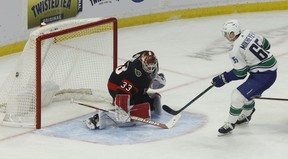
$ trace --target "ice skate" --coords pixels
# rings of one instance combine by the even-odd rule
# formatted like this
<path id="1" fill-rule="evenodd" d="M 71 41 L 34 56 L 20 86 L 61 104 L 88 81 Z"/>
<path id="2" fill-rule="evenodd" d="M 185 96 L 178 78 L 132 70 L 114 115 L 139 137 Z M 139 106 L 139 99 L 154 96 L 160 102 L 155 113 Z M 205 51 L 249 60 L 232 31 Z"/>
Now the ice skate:
<path id="1" fill-rule="evenodd" d="M 248 124 L 251 119 L 252 116 L 255 111 L 255 109 L 254 107 L 250 115 L 248 116 L 247 116 L 243 114 L 239 117 L 235 124 L 237 125 Z"/>
<path id="2" fill-rule="evenodd" d="M 234 124 L 227 122 L 222 126 L 222 127 L 218 129 L 218 132 L 221 133 L 217 136 L 222 136 L 226 135 L 231 134 L 233 129 L 235 128 L 235 124 Z"/>
<path id="3" fill-rule="evenodd" d="M 97 129 L 99 129 L 99 115 L 97 114 L 95 115 L 94 116 L 90 118 L 85 121 L 87 127 L 92 130 Z"/>

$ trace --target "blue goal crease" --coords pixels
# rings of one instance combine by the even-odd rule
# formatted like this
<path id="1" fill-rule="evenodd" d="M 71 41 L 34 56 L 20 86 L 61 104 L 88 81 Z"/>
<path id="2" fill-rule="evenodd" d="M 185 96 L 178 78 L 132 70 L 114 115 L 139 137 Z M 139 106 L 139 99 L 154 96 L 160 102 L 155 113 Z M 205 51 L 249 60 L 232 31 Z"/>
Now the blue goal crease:
<path id="1" fill-rule="evenodd" d="M 163 129 L 151 125 L 143 124 L 138 124 L 134 126 L 130 127 L 110 127 L 100 130 L 91 130 L 87 128 L 84 122 L 85 119 L 89 118 L 92 114 L 85 115 L 75 119 L 70 120 L 57 124 L 43 128 L 34 132 L 38 134 L 56 137 L 83 141 L 96 143 L 101 144 L 115 145 L 128 144 L 133 144 L 160 140 L 164 140 L 168 138 L 180 136 L 194 131 L 203 125 L 206 121 L 206 116 L 201 114 L 197 114 L 186 112 L 182 112 L 182 116 L 175 126 L 169 129 Z M 170 114 L 163 112 L 161 116 L 152 115 L 152 119 L 159 122 L 167 123 L 172 117 Z"/>

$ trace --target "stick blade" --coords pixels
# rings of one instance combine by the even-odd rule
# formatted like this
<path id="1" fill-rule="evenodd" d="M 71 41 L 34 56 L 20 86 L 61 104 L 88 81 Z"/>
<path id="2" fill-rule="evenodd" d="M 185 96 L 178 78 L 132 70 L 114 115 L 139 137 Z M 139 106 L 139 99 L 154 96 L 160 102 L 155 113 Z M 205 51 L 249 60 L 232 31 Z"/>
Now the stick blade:
<path id="1" fill-rule="evenodd" d="M 175 115 L 166 125 L 168 129 L 172 128 L 178 121 L 181 117 L 181 114 L 177 114 L 179 115 Z"/>
<path id="2" fill-rule="evenodd" d="M 179 112 L 172 109 L 168 106 L 167 105 L 163 105 L 162 108 L 162 109 L 168 113 L 173 115 L 177 115 L 178 113 Z"/>

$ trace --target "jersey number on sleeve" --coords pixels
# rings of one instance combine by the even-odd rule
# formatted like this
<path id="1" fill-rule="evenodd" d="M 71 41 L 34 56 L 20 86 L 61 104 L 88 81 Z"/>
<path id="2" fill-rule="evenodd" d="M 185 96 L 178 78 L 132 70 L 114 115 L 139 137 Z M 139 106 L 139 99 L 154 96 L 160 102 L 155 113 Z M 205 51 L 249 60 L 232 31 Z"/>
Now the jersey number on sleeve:
<path id="1" fill-rule="evenodd" d="M 115 70 L 115 73 L 118 74 L 118 75 L 127 70 L 129 63 L 127 62 L 123 65 L 118 66 Z"/>
<path id="2" fill-rule="evenodd" d="M 260 44 L 258 44 L 259 40 L 257 39 L 256 39 L 253 44 L 249 47 L 249 49 L 259 60 L 263 60 L 267 58 L 268 57 L 268 53 L 264 50 Z"/>

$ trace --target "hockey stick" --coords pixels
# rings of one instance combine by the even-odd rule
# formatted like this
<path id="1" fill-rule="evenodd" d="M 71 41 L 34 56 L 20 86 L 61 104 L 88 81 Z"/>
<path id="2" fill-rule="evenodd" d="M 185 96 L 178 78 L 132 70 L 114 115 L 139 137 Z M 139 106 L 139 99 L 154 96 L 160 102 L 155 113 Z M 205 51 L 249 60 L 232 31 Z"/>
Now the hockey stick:
<path id="1" fill-rule="evenodd" d="M 169 129 L 173 127 L 180 118 L 182 116 L 179 114 L 180 115 L 173 116 L 173 118 L 167 123 L 166 124 L 155 121 L 149 119 L 145 119 L 140 117 L 134 116 L 130 116 L 131 119 L 137 121 L 141 122 L 145 124 L 149 124 L 155 126 L 165 129 Z M 114 113 L 116 112 L 112 110 L 108 110 L 100 108 L 99 108 L 95 106 L 78 101 L 76 101 L 72 99 L 71 98 L 71 103 L 75 103 L 83 106 L 106 112 Z"/>
<path id="2" fill-rule="evenodd" d="M 284 101 L 288 101 L 288 99 L 282 98 L 276 98 L 262 97 L 254 97 L 257 99 L 271 100 L 277 100 Z"/>
<path id="3" fill-rule="evenodd" d="M 212 85 L 207 88 L 197 96 L 188 103 L 183 107 L 179 110 L 174 110 L 168 106 L 167 105 L 163 105 L 162 108 L 167 112 L 173 115 L 177 115 L 178 114 L 190 105 L 204 94 L 211 89 L 214 85 Z"/>

